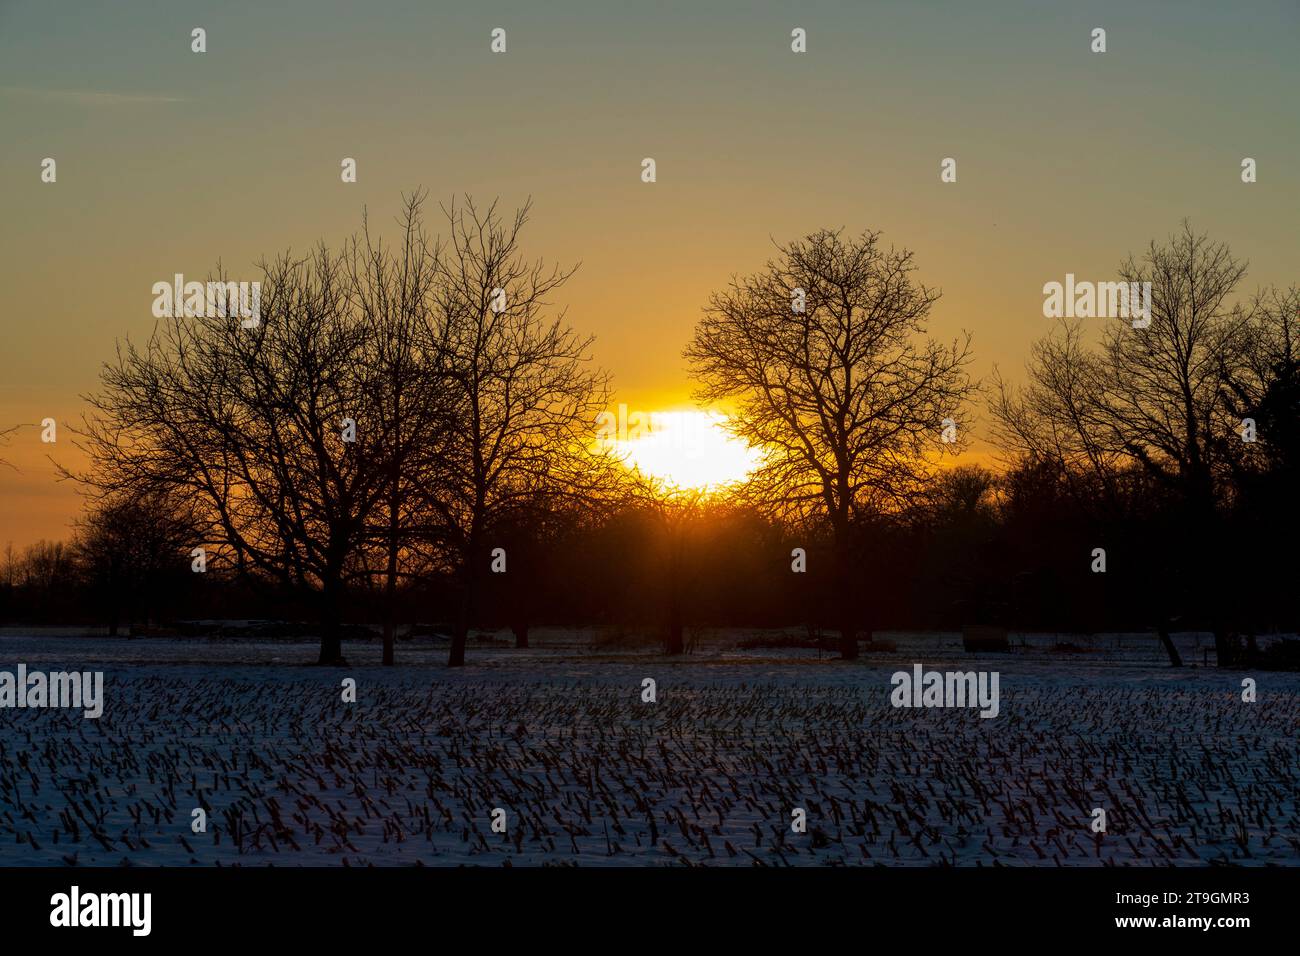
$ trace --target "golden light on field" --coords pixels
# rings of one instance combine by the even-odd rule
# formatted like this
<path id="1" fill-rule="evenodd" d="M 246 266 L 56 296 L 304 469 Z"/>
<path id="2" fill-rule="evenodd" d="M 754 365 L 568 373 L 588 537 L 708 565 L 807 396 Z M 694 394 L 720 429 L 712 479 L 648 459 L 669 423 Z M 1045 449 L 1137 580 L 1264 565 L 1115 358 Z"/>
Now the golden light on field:
<path id="1" fill-rule="evenodd" d="M 670 488 L 713 491 L 744 480 L 761 460 L 760 452 L 729 433 L 725 428 L 726 417 L 720 413 L 691 410 L 628 415 L 621 408 L 613 446 L 628 466 Z"/>

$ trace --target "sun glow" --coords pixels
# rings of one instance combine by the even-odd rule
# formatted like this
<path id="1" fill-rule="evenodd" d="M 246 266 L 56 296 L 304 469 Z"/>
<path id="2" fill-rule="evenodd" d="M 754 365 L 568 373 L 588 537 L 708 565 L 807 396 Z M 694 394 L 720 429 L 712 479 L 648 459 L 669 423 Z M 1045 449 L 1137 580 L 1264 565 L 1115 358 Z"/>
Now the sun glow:
<path id="1" fill-rule="evenodd" d="M 729 433 L 725 427 L 726 417 L 719 413 L 694 410 L 659 412 L 628 416 L 622 407 L 617 420 L 619 426 L 612 444 L 627 466 L 669 487 L 684 490 L 716 491 L 745 479 L 761 461 L 760 452 Z"/>

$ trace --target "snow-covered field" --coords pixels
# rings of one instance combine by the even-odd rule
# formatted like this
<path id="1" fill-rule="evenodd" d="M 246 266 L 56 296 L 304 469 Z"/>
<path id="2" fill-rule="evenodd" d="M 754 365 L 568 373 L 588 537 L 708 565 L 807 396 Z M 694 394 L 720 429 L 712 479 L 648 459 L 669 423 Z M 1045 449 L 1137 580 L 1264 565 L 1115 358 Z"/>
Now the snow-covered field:
<path id="1" fill-rule="evenodd" d="M 0 865 L 310 865 L 421 864 L 740 865 L 1129 864 L 1300 863 L 1300 675 L 1168 667 L 1151 635 L 1014 637 L 1012 654 L 965 655 L 958 635 L 885 635 L 898 649 L 845 664 L 815 650 L 739 649 L 736 634 L 705 636 L 694 654 L 672 662 L 643 649 L 594 644 L 589 635 L 538 630 L 532 650 L 515 651 L 502 637 L 472 644 L 467 669 L 447 671 L 443 644 L 399 642 L 397 668 L 380 668 L 378 642 L 348 644 L 349 668 L 305 667 L 315 653 L 309 644 L 0 634 L 0 670 L 104 670 L 106 706 L 98 721 L 67 710 L 0 709 Z M 968 709 L 896 709 L 890 705 L 891 674 L 916 662 L 938 670 L 998 670 L 1001 714 L 989 720 Z M 1204 661 L 1208 635 L 1178 635 L 1188 664 Z M 191 810 L 206 807 L 207 832 L 191 832 Z M 1242 702 L 1241 680 L 1258 681 L 1258 702 Z M 807 833 L 790 832 L 793 809 L 807 811 Z M 1093 808 L 1106 809 L 1107 833 L 1090 830 Z M 341 681 L 356 679 L 357 703 L 343 703 Z M 655 704 L 640 699 L 647 676 L 658 682 Z M 505 809 L 506 833 L 492 832 L 493 808 Z"/>

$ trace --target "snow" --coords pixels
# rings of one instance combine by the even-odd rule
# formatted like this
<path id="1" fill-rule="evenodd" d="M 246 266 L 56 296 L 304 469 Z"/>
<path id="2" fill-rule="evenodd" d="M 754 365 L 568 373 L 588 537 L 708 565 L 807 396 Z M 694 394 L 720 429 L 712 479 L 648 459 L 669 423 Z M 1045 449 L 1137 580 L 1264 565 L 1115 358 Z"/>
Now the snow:
<path id="1" fill-rule="evenodd" d="M 669 661 L 645 647 L 613 647 L 584 632 L 538 629 L 531 650 L 515 650 L 501 633 L 471 644 L 468 668 L 447 670 L 443 641 L 398 642 L 398 668 L 381 668 L 378 641 L 345 644 L 349 668 L 315 668 L 313 645 L 257 639 L 220 641 L 0 634 L 0 668 L 104 670 L 104 716 L 86 721 L 79 710 L 0 710 L 0 865 L 456 865 L 881 864 L 1194 865 L 1217 861 L 1254 865 L 1299 863 L 1300 675 L 1168 666 L 1153 635 L 1012 635 L 1012 654 L 965 655 L 957 634 L 891 634 L 898 650 L 848 663 L 810 649 L 737 649 L 742 632 L 705 634 L 695 654 Z M 918 661 L 928 669 L 1000 671 L 1000 715 L 982 720 L 974 709 L 895 709 L 889 704 L 890 675 Z M 1176 636 L 1188 664 L 1202 662 L 1209 635 Z M 1108 831 L 1098 838 L 1090 829 L 1093 808 L 1106 809 Z M 207 806 L 207 833 L 191 832 L 191 809 Z M 792 809 L 807 810 L 807 833 L 791 833 Z M 1258 681 L 1258 702 L 1242 701 L 1242 677 Z M 357 681 L 357 704 L 343 703 L 341 681 Z M 657 702 L 640 699 L 645 677 L 657 681 Z M 506 810 L 506 834 L 491 831 L 495 807 Z"/>

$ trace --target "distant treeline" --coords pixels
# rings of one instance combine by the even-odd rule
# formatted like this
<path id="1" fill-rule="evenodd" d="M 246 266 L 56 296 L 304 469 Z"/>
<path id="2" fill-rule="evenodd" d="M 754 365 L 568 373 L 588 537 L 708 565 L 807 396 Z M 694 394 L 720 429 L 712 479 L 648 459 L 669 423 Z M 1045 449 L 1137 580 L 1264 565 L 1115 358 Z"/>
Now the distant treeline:
<path id="1" fill-rule="evenodd" d="M 1239 638 L 1299 630 L 1294 511 L 1264 518 L 1251 498 L 1225 509 L 1218 541 L 1187 544 L 1177 506 L 1138 473 L 1129 477 L 1127 518 L 1109 520 L 1078 504 L 1071 481 L 1052 465 L 1015 467 L 1003 473 L 965 464 L 939 474 L 929 498 L 905 513 L 860 529 L 852 561 L 853 612 L 860 640 L 885 629 L 956 629 L 972 623 L 1062 632 L 1214 630 L 1216 614 L 1231 613 L 1218 624 Z M 694 627 L 808 627 L 818 634 L 836 629 L 839 603 L 829 536 L 794 532 L 738 504 L 697 505 L 689 516 L 670 524 L 660 510 L 631 506 L 549 544 L 518 534 L 497 539 L 505 550 L 506 572 L 486 574 L 470 615 L 477 627 L 510 628 L 526 647 L 529 627 L 539 625 L 615 625 L 661 633 L 667 642 L 674 619 Z M 107 624 L 119 629 L 174 626 L 176 621 L 215 618 L 314 620 L 316 593 L 244 579 L 220 565 L 202 574 L 193 572 L 188 541 L 108 536 L 102 529 L 4 554 L 0 566 L 0 622 Z M 400 630 L 453 621 L 459 604 L 455 577 L 444 573 L 401 586 L 395 602 Z M 377 626 L 383 621 L 384 592 L 360 580 L 352 589 L 341 622 Z M 1216 564 L 1211 547 L 1225 548 L 1234 572 L 1210 592 L 1196 593 L 1191 563 Z M 806 549 L 806 574 L 791 571 L 794 548 Z M 1106 549 L 1105 573 L 1093 572 L 1095 548 Z"/>

